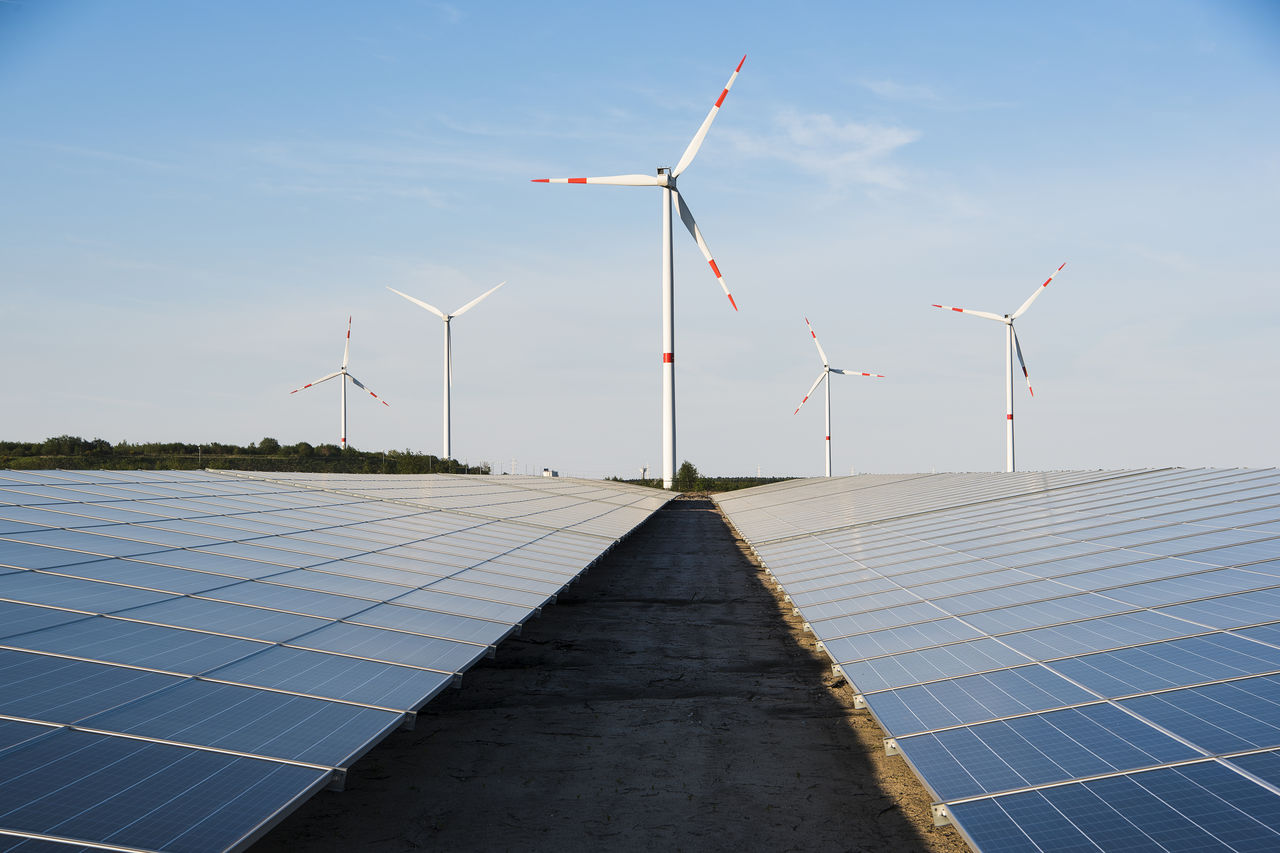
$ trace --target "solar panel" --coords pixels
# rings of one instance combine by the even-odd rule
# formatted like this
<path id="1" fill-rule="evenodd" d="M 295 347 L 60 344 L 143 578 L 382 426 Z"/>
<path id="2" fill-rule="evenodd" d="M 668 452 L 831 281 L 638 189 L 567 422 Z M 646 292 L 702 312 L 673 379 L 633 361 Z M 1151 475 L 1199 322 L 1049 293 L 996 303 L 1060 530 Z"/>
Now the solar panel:
<path id="1" fill-rule="evenodd" d="M 0 472 L 0 846 L 6 849 L 242 849 L 314 791 L 341 783 L 344 769 L 487 655 L 668 498 L 633 486 L 525 477 L 278 475 L 206 472 L 46 472 Z"/>
<path id="2" fill-rule="evenodd" d="M 904 758 L 932 793 L 937 820 L 954 823 L 976 850 L 1280 849 L 1280 488 L 1280 474 L 1273 470 L 1155 470 L 1037 474 L 961 474 L 809 480 L 719 495 L 716 499 L 886 734 L 886 749 Z"/>

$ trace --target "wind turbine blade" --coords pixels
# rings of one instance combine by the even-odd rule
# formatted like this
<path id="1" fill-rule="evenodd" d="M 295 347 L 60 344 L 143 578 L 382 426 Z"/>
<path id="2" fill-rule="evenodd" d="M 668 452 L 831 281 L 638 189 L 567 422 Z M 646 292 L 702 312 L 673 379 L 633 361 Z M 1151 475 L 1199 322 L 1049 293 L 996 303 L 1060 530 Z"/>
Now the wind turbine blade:
<path id="1" fill-rule="evenodd" d="M 937 304 L 936 303 L 931 306 L 960 313 L 968 314 L 998 321 L 1004 322 L 1005 317 L 993 313 Z"/>
<path id="2" fill-rule="evenodd" d="M 572 178 L 553 178 L 531 179 L 531 182 L 580 184 L 600 184 L 626 186 L 660 186 L 664 182 L 656 175 L 630 174 L 600 177 Z"/>
<path id="3" fill-rule="evenodd" d="M 1013 336 L 1016 353 L 1027 383 L 1030 394 L 1034 397 L 1034 391 L 1029 380 L 1029 376 L 1016 331 L 1014 329 Z"/>
<path id="4" fill-rule="evenodd" d="M 800 409 L 827 376 L 827 370 L 824 368 L 823 372 L 817 378 L 793 413 L 793 415 L 797 414 Z"/>
<path id="5" fill-rule="evenodd" d="M 344 353 L 342 363 L 342 370 L 345 370 L 348 365 L 349 353 L 349 343 L 350 339 L 352 318 L 349 315 L 348 328 L 346 336 L 346 340 L 344 346 Z"/>
<path id="6" fill-rule="evenodd" d="M 736 303 L 725 283 L 716 263 L 706 244 L 694 219 L 688 207 L 679 193 L 673 189 L 672 194 L 676 200 L 681 218 L 703 254 L 716 278 L 736 312 L 738 309 Z"/>
<path id="7" fill-rule="evenodd" d="M 843 369 L 830 368 L 830 372 L 845 375 L 861 376 L 875 378 L 885 378 L 884 375 L 856 371 Z"/>
<path id="8" fill-rule="evenodd" d="M 341 375 L 343 371 L 336 371 L 321 378 L 313 381 L 291 391 L 290 394 L 294 394 L 306 389 L 322 383 L 336 377 Z"/>
<path id="9" fill-rule="evenodd" d="M 452 316 L 456 317 L 460 316 L 474 306 L 498 289 L 506 283 L 505 281 L 492 288 L 454 312 Z"/>
<path id="10" fill-rule="evenodd" d="M 724 88 L 686 149 L 672 173 L 672 177 L 678 177 L 690 164 L 698 152 L 712 123 L 719 111 L 745 61 L 745 54 L 730 77 Z"/>
<path id="11" fill-rule="evenodd" d="M 1023 314 L 1056 276 L 1065 266 L 1065 262 L 1056 269 L 1043 284 L 1039 286 L 1027 300 L 1023 303 L 1021 307 L 1011 315 L 1014 320 Z"/>
<path id="12" fill-rule="evenodd" d="M 389 406 L 389 404 L 354 376 L 348 373 L 348 376 L 354 384 L 371 395 L 375 399 L 376 399 L 384 405 Z"/>
<path id="13" fill-rule="evenodd" d="M 387 289 L 420 306 L 432 312 L 442 319 L 447 319 L 446 315 L 437 308 L 423 301 L 388 286 Z"/>
<path id="14" fill-rule="evenodd" d="M 829 360 L 819 342 L 807 316 L 805 320 L 819 353 L 825 367 L 829 365 Z"/>

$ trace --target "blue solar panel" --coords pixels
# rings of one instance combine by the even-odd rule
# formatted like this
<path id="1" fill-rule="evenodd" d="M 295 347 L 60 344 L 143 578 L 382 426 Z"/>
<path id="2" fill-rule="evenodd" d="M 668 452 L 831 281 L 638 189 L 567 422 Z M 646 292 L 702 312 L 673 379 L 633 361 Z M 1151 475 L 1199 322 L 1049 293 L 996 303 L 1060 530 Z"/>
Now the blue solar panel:
<path id="1" fill-rule="evenodd" d="M 110 613 L 170 599 L 172 595 L 137 588 L 65 577 L 34 571 L 24 571 L 0 576 L 0 598 L 95 613 Z"/>
<path id="2" fill-rule="evenodd" d="M 341 767 L 404 719 L 400 713 L 219 683 L 188 679 L 130 704 L 102 712 L 83 721 L 82 726 L 164 740 L 203 745 L 250 754 Z"/>
<path id="3" fill-rule="evenodd" d="M 950 805 L 950 811 L 982 851 L 1107 850 L 1203 850 L 1270 851 L 1280 848 L 1280 797 L 1217 763 L 1201 763 L 1055 787 Z"/>
<path id="4" fill-rule="evenodd" d="M 262 824 L 327 782 L 329 771 L 82 732 L 61 730 L 0 754 L 0 825 L 7 829 L 156 850 L 222 850 L 232 847 Z"/>
<path id="5" fill-rule="evenodd" d="M 1138 714 L 1213 755 L 1262 748 L 1280 747 L 1280 676 L 1263 676 L 1131 698 L 1120 703 L 1121 707 Z"/>
<path id="6" fill-rule="evenodd" d="M 1280 670 L 1280 648 L 1251 641 L 1234 634 L 1216 633 L 1050 662 L 1049 667 L 1101 696 L 1116 697 L 1221 679 Z"/>
<path id="7" fill-rule="evenodd" d="M 128 703 L 180 682 L 176 676 L 17 651 L 0 650 L 0 683 L 5 687 L 0 693 L 0 714 L 61 723 L 74 723 L 94 714 Z"/>
<path id="8" fill-rule="evenodd" d="M 1197 758 L 1201 753 L 1110 705 L 1095 704 L 898 739 L 898 745 L 943 801 Z"/>
<path id="9" fill-rule="evenodd" d="M 406 711 L 415 710 L 451 683 L 454 677 L 449 674 L 295 648 L 277 646 L 205 674 L 212 679 Z"/>
<path id="10" fill-rule="evenodd" d="M 1280 475 L 1274 471 L 1163 471 L 1076 475 L 967 475 L 803 481 L 718 496 L 721 506 L 762 559 L 838 667 L 936 797 L 938 806 L 979 850 L 1280 849 L 1276 783 L 1280 778 Z"/>
<path id="11" fill-rule="evenodd" d="M 96 616 L 75 622 L 21 635 L 21 648 L 110 663 L 119 663 L 183 674 L 197 674 L 255 653 L 264 647 L 261 643 L 198 632 L 174 629 Z"/>
<path id="12" fill-rule="evenodd" d="M 897 736 L 1092 701 L 1096 695 L 1041 666 L 1031 665 L 893 690 L 866 694 L 865 699 L 888 734 Z"/>

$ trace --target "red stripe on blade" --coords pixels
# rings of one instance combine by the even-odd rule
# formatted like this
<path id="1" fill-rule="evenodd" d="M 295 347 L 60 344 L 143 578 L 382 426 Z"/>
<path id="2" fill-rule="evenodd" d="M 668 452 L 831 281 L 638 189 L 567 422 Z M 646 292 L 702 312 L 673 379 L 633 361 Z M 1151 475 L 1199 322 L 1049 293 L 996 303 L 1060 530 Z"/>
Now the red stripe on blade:
<path id="1" fill-rule="evenodd" d="M 733 294 L 727 294 L 729 300 L 735 311 L 738 311 L 738 307 L 732 295 Z"/>
<path id="2" fill-rule="evenodd" d="M 713 272 L 718 279 L 723 277 L 722 276 L 714 259 L 708 260 L 708 262 Z"/>
<path id="3" fill-rule="evenodd" d="M 728 93 L 728 89 L 723 89 L 721 95 L 717 99 L 714 105 L 718 108 L 721 107 Z"/>
<path id="4" fill-rule="evenodd" d="M 585 184 L 588 180 L 585 178 L 571 178 L 567 179 L 567 183 L 578 183 Z"/>
<path id="5" fill-rule="evenodd" d="M 550 181 L 550 179 L 531 179 L 531 182 L 543 182 L 545 183 Z"/>
<path id="6" fill-rule="evenodd" d="M 735 73 L 741 70 L 745 61 L 746 56 L 744 54 L 744 56 L 737 67 L 735 71 Z"/>

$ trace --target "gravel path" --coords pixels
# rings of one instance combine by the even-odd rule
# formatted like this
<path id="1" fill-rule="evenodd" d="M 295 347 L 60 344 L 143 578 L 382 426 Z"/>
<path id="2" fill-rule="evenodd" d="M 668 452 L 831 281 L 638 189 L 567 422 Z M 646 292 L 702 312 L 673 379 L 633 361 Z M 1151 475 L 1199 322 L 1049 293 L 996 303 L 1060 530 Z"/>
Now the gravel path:
<path id="1" fill-rule="evenodd" d="M 464 677 L 462 688 L 438 698 L 419 716 L 415 730 L 396 733 L 353 767 L 344 792 L 321 792 L 257 844 L 253 851 L 556 850 L 820 850 L 967 851 L 956 832 L 932 827 L 927 795 L 900 759 L 883 756 L 881 733 L 867 713 L 852 710 L 852 695 L 815 651 L 709 499 L 680 499 L 659 512 L 496 653 Z"/>

